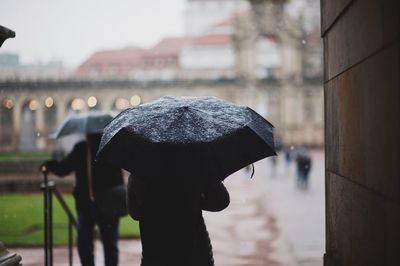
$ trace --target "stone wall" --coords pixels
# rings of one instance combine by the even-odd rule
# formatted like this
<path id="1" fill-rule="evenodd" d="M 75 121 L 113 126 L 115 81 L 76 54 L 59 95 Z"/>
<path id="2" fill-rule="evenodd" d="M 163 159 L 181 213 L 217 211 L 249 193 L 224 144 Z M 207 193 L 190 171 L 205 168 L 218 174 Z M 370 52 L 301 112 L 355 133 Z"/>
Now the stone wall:
<path id="1" fill-rule="evenodd" d="M 324 81 L 325 97 L 326 177 L 327 231 L 325 265 L 349 265 L 362 266 L 375 265 L 400 265 L 400 254 L 399 250 L 400 236 L 400 178 L 398 170 L 400 144 L 399 140 L 400 132 L 399 107 L 400 103 L 399 83 L 400 65 L 400 44 L 399 40 L 400 26 L 400 2 L 395 0 L 321 0 L 322 18 L 322 35 L 324 39 L 325 75 Z"/>

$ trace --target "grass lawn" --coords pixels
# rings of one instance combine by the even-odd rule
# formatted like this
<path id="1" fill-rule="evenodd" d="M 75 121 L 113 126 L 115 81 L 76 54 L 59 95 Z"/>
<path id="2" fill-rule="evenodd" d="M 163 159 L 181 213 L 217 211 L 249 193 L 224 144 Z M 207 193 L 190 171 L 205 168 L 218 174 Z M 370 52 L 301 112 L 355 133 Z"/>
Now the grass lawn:
<path id="1" fill-rule="evenodd" d="M 50 153 L 46 152 L 11 152 L 7 153 L 0 153 L 0 162 L 11 162 L 30 161 L 34 160 L 38 161 L 42 161 L 51 159 L 51 157 Z"/>
<path id="2" fill-rule="evenodd" d="M 0 242 L 4 242 L 7 246 L 14 245 L 41 245 L 43 242 L 44 231 L 43 230 L 43 194 L 21 193 L 2 193 L 0 196 Z M 57 200 L 53 197 L 53 230 L 54 243 L 57 245 L 67 244 L 68 238 L 68 224 L 67 217 Z M 135 237 L 139 236 L 139 230 L 137 222 L 127 216 L 121 219 L 120 226 L 120 237 Z M 72 195 L 63 194 L 66 201 L 75 214 L 74 201 Z M 74 229 L 74 237 L 76 233 Z"/>

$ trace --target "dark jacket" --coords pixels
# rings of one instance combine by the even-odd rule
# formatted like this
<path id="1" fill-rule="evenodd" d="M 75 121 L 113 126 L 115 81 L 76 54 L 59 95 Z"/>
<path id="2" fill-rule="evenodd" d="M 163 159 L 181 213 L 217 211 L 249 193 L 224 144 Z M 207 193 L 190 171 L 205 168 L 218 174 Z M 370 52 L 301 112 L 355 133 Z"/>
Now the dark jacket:
<path id="1" fill-rule="evenodd" d="M 308 154 L 302 153 L 304 154 L 299 154 L 296 159 L 297 163 L 298 172 L 299 171 L 300 171 L 306 174 L 308 174 L 311 168 L 312 163 L 311 158 Z"/>
<path id="2" fill-rule="evenodd" d="M 155 181 L 145 181 L 141 178 L 130 176 L 128 183 L 128 211 L 132 218 L 139 221 L 143 251 L 142 256 L 142 266 L 213 266 L 214 262 L 211 243 L 202 214 L 202 210 L 219 211 L 229 206 L 229 194 L 220 180 L 207 185 L 198 186 L 188 178 L 184 179 L 177 177 L 172 178 L 164 177 Z"/>
<path id="3" fill-rule="evenodd" d="M 48 170 L 59 176 L 65 176 L 75 171 L 76 180 L 73 193 L 76 200 L 76 204 L 78 208 L 83 208 L 89 203 L 89 193 L 87 169 L 87 142 L 83 141 L 75 145 L 72 151 L 61 161 L 47 161 L 45 164 Z M 104 162 L 95 162 L 97 147 L 96 145 L 91 151 L 92 177 L 92 184 L 94 199 L 107 189 L 117 185 L 123 184 L 123 178 L 121 169 L 108 164 Z"/>

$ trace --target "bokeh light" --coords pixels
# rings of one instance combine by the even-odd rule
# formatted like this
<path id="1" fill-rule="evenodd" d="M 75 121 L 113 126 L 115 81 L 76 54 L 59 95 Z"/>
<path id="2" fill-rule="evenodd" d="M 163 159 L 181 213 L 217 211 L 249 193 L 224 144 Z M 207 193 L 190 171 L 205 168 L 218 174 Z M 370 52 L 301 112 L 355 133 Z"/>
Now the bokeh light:
<path id="1" fill-rule="evenodd" d="M 28 108 L 32 111 L 36 111 L 38 107 L 38 102 L 35 100 L 30 100 L 28 104 Z"/>
<path id="2" fill-rule="evenodd" d="M 2 102 L 2 106 L 7 109 L 12 109 L 14 107 L 14 103 L 13 100 L 9 99 L 4 99 Z"/>
<path id="3" fill-rule="evenodd" d="M 49 108 L 53 107 L 54 103 L 54 99 L 51 97 L 47 97 L 45 100 L 45 105 L 48 109 Z"/>
<path id="4" fill-rule="evenodd" d="M 125 109 L 129 107 L 129 101 L 127 99 L 123 98 L 117 98 L 115 102 L 115 107 L 117 110 L 121 110 Z"/>
<path id="5" fill-rule="evenodd" d="M 71 105 L 71 109 L 75 111 L 80 111 L 84 109 L 85 105 L 85 103 L 83 99 L 79 98 L 76 98 L 72 100 Z"/>
<path id="6" fill-rule="evenodd" d="M 95 107 L 97 104 L 97 98 L 94 96 L 90 96 L 87 101 L 88 106 L 91 108 Z"/>
<path id="7" fill-rule="evenodd" d="M 137 95 L 133 95 L 135 96 L 132 96 L 130 100 L 130 104 L 133 106 L 137 106 L 140 105 L 141 101 L 141 97 Z"/>

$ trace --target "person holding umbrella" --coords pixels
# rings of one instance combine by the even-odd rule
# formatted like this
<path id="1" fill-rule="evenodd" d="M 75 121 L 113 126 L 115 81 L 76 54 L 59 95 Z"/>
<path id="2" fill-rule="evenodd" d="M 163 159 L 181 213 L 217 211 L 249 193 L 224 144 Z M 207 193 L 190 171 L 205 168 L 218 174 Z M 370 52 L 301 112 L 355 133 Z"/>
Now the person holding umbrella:
<path id="1" fill-rule="evenodd" d="M 123 178 L 121 169 L 102 161 L 95 161 L 95 156 L 99 146 L 101 138 L 101 132 L 104 127 L 113 117 L 109 114 L 97 112 L 92 112 L 78 115 L 74 115 L 66 119 L 64 123 L 58 128 L 54 134 L 55 137 L 62 137 L 69 134 L 82 133 L 86 133 L 86 140 L 80 142 L 75 145 L 70 153 L 61 161 L 52 160 L 44 162 L 40 169 L 45 172 L 51 172 L 62 177 L 74 172 L 76 179 L 75 186 L 73 192 L 78 217 L 77 234 L 77 243 L 80 260 L 82 265 L 87 266 L 95 265 L 94 260 L 94 249 L 93 245 L 94 237 L 94 227 L 96 224 L 99 228 L 104 249 L 105 263 L 106 266 L 114 266 L 118 265 L 118 230 L 120 213 L 114 213 L 112 208 L 107 209 L 99 204 L 105 201 L 113 201 L 109 194 L 110 188 L 115 188 L 123 185 Z"/>
<path id="2" fill-rule="evenodd" d="M 104 130 L 97 156 L 132 173 L 128 185 L 128 210 L 131 216 L 139 221 L 142 245 L 142 266 L 178 265 L 203 266 L 214 265 L 211 244 L 202 215 L 202 210 L 219 211 L 227 207 L 229 203 L 229 194 L 221 182 L 229 175 L 254 162 L 269 156 L 276 155 L 275 150 L 272 124 L 248 107 L 238 105 L 212 97 L 166 97 L 121 112 Z"/>
<path id="3" fill-rule="evenodd" d="M 139 221 L 142 244 L 142 266 L 171 265 L 212 266 L 214 262 L 211 241 L 202 214 L 202 210 L 215 212 L 225 209 L 230 203 L 229 194 L 222 182 L 208 177 L 204 169 L 198 168 L 187 159 L 189 154 L 182 150 L 173 152 L 167 149 L 154 156 L 167 155 L 156 171 L 150 171 L 151 175 L 131 175 L 128 184 L 128 212 L 132 218 Z"/>

